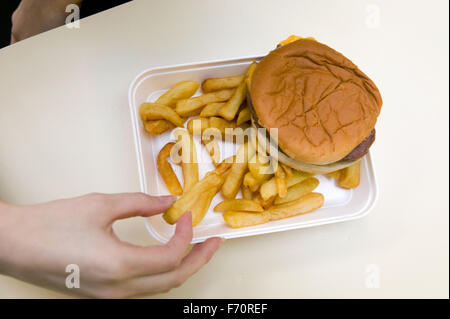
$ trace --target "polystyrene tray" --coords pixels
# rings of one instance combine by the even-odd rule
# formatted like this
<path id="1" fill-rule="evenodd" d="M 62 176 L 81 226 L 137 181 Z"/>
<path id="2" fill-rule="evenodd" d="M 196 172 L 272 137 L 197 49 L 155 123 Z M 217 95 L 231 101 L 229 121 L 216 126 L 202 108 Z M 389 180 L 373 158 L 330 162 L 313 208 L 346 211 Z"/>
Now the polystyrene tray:
<path id="1" fill-rule="evenodd" d="M 169 88 L 179 81 L 190 80 L 201 82 L 207 78 L 229 76 L 244 73 L 250 63 L 262 57 L 254 57 L 152 68 L 145 70 L 134 79 L 129 88 L 129 102 L 135 142 L 141 191 L 151 195 L 163 195 L 169 193 L 157 170 L 156 157 L 160 149 L 169 141 L 173 141 L 173 132 L 166 132 L 158 136 L 153 136 L 145 132 L 138 112 L 140 104 L 147 101 L 154 101 Z M 315 191 L 323 194 L 325 198 L 324 206 L 314 212 L 247 228 L 233 229 L 226 225 L 221 214 L 213 212 L 212 208 L 223 199 L 220 193 L 216 195 L 205 218 L 194 228 L 193 243 L 203 241 L 209 237 L 218 236 L 225 238 L 233 238 L 263 234 L 345 221 L 363 217 L 373 208 L 378 195 L 378 191 L 373 164 L 369 153 L 362 160 L 360 186 L 355 189 L 347 190 L 338 187 L 334 179 L 319 175 L 320 185 Z M 146 219 L 147 230 L 159 241 L 165 243 L 170 239 L 174 232 L 175 227 L 166 223 L 159 214 Z M 207 171 L 214 169 L 209 156 L 209 153 L 195 140 L 199 159 L 199 172 L 201 179 Z M 234 154 L 236 149 L 224 143 L 220 146 L 222 159 Z M 175 171 L 182 183 L 181 168 L 177 165 L 173 165 Z"/>

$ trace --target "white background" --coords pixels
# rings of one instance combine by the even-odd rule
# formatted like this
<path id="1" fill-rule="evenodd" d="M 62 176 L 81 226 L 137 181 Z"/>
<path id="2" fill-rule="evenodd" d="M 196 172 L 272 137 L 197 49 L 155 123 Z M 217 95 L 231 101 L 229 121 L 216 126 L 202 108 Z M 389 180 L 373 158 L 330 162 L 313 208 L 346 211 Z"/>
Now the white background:
<path id="1" fill-rule="evenodd" d="M 155 1 L 137 0 L 120 7 L 82 20 L 80 29 L 59 28 L 0 50 L 0 198 L 11 203 L 29 204 L 92 192 L 126 192 L 139 190 L 136 160 L 127 100 L 128 85 L 138 73 L 148 67 L 264 54 L 289 35 L 312 36 L 346 55 L 374 80 L 382 94 L 384 103 L 377 127 L 377 139 L 372 150 L 380 188 L 380 198 L 374 211 L 362 220 L 227 241 L 212 261 L 183 286 L 159 297 L 265 297 L 269 298 L 396 297 L 449 297 L 448 163 L 449 110 L 448 91 L 448 1 L 229 1 Z M 0 297 L 62 297 L 66 296 L 0 276 Z M 145 229 L 142 219 L 136 218 L 117 223 L 115 229 L 122 239 L 139 244 L 155 244 Z M 366 288 L 367 268 L 379 270 L 380 288 Z"/>

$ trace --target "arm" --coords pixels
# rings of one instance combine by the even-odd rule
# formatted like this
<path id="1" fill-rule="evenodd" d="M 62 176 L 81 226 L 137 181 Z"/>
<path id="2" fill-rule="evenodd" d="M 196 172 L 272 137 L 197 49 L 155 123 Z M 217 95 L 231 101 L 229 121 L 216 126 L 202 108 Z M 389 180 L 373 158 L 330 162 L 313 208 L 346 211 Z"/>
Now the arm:
<path id="1" fill-rule="evenodd" d="M 67 5 L 72 4 L 81 5 L 82 0 L 22 0 L 12 17 L 12 26 L 11 43 L 23 40 L 27 38 L 49 30 L 63 25 L 68 14 L 65 11 Z"/>
<path id="2" fill-rule="evenodd" d="M 114 221 L 135 216 L 149 216 L 163 212 L 170 206 L 173 200 L 172 196 L 154 197 L 139 193 L 113 195 L 93 194 L 31 206 L 12 206 L 0 202 L 0 273 L 7 275 L 35 284 L 64 292 L 87 296 L 107 298 L 126 297 L 164 292 L 180 285 L 189 277 L 197 271 L 210 259 L 221 243 L 220 238 L 212 238 L 200 244 L 195 245 L 186 256 L 186 251 L 192 238 L 192 225 L 190 213 L 186 214 L 177 223 L 175 236 L 165 245 L 143 247 L 121 242 L 113 232 L 112 225 Z M 80 289 L 68 289 L 65 284 L 67 275 L 66 267 L 71 264 L 79 265 L 80 272 Z"/>

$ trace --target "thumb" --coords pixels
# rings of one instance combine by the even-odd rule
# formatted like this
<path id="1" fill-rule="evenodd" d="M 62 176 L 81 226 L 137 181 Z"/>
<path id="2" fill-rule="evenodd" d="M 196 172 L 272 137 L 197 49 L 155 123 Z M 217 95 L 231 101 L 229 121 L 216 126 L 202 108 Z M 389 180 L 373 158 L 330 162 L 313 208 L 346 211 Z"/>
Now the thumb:
<path id="1" fill-rule="evenodd" d="M 114 220 L 139 216 L 146 217 L 161 213 L 166 211 L 176 199 L 173 195 L 159 196 L 152 196 L 142 193 L 123 193 L 121 194 L 116 194 L 106 195 L 108 203 L 111 208 L 110 217 Z"/>

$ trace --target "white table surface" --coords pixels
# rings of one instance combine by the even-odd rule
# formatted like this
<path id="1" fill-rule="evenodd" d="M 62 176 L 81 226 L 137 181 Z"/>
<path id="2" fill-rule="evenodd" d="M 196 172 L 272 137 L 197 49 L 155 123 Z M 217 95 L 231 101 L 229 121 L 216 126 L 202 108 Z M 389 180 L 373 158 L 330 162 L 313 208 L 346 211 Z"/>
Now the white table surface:
<path id="1" fill-rule="evenodd" d="M 280 40 L 291 34 L 311 36 L 344 53 L 376 82 L 385 102 L 377 126 L 377 140 L 372 150 L 380 188 L 380 197 L 375 209 L 366 217 L 356 221 L 227 241 L 212 261 L 183 286 L 155 297 L 195 298 L 214 297 L 324 298 L 343 297 L 365 298 L 378 297 L 449 297 L 449 291 L 449 178 L 448 21 L 448 1 L 232 1 L 228 0 L 162 1 L 138 0 L 83 20 L 79 29 L 61 27 L 0 50 L 0 198 L 11 203 L 29 204 L 92 192 L 126 192 L 139 190 L 137 167 L 127 100 L 128 85 L 138 73 L 148 67 L 253 55 L 267 52 Z M 61 294 L 0 276 L 0 297 L 66 297 Z M 140 217 L 118 222 L 115 228 L 121 239 L 140 244 L 156 244 L 147 232 Z M 380 288 L 366 288 L 367 277 L 374 269 L 379 271 Z M 376 15 L 379 9 L 379 25 Z"/>

